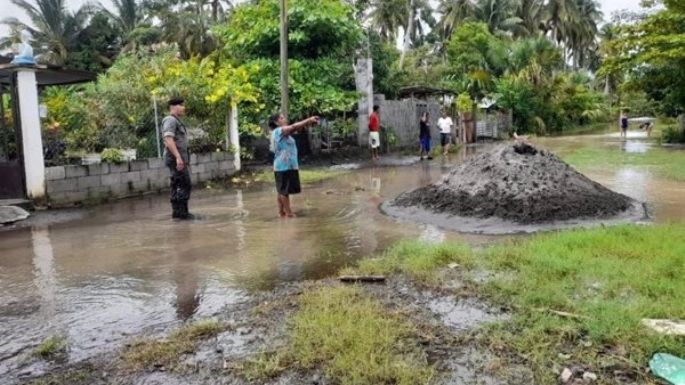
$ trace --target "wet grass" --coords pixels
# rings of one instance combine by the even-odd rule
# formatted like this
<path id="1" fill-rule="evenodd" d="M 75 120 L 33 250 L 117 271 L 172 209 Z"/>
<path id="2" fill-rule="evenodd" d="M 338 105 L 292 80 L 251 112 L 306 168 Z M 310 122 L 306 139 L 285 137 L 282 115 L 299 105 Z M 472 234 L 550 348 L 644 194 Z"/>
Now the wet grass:
<path id="1" fill-rule="evenodd" d="M 428 384 L 434 375 L 434 370 L 428 363 L 425 355 L 416 342 L 417 331 L 412 324 L 384 308 L 380 303 L 363 295 L 359 289 L 352 287 L 328 287 L 308 291 L 302 295 L 300 308 L 290 321 L 289 334 L 289 344 L 280 352 L 259 354 L 245 365 L 244 372 L 250 380 L 270 378 L 277 375 L 287 367 L 307 370 L 321 368 L 330 382 L 343 385 L 362 384 L 388 384 L 405 385 Z"/>
<path id="2" fill-rule="evenodd" d="M 582 363 L 593 366 L 600 364 L 594 356 L 600 353 L 607 367 L 618 361 L 638 369 L 644 367 L 652 353 L 662 351 L 681 356 L 685 355 L 685 339 L 655 334 L 640 324 L 642 318 L 685 319 L 685 225 L 660 225 L 651 227 L 632 226 L 563 232 L 536 236 L 529 240 L 492 247 L 484 253 L 489 268 L 507 273 L 511 279 L 493 281 L 482 287 L 494 301 L 514 308 L 513 328 L 492 328 L 492 339 L 510 347 L 537 368 L 549 368 L 557 354 L 569 350 Z M 559 316 L 559 311 L 576 316 Z"/>
<path id="3" fill-rule="evenodd" d="M 477 338 L 484 344 L 515 362 L 531 367 L 536 374 L 537 383 L 556 383 L 559 366 L 582 365 L 600 374 L 599 383 L 611 383 L 615 370 L 624 370 L 639 383 L 652 383 L 644 370 L 651 355 L 656 352 L 665 352 L 685 357 L 685 338 L 657 334 L 642 326 L 641 318 L 685 319 L 685 225 L 659 225 L 654 226 L 625 226 L 542 234 L 523 240 L 511 241 L 474 252 L 461 244 L 429 245 L 417 242 L 403 242 L 379 258 L 361 261 L 358 267 L 348 271 L 379 274 L 406 273 L 421 280 L 430 280 L 430 275 L 439 276 L 440 268 L 456 262 L 466 269 L 472 268 L 485 269 L 495 274 L 485 282 L 471 282 L 472 289 L 492 302 L 511 310 L 511 321 L 486 326 Z"/>
<path id="4" fill-rule="evenodd" d="M 148 369 L 154 367 L 163 367 L 167 369 L 173 369 L 177 366 L 180 356 L 185 353 L 193 353 L 198 345 L 199 340 L 213 336 L 219 333 L 224 328 L 217 320 L 209 319 L 193 323 L 180 328 L 170 334 L 169 337 L 163 340 L 147 339 L 139 340 L 123 351 L 121 358 L 125 368 L 131 370 L 139 370 Z"/>
<path id="5" fill-rule="evenodd" d="M 43 341 L 34 351 L 34 355 L 40 358 L 45 359 L 52 359 L 56 357 L 65 353 L 67 348 L 67 343 L 65 338 L 61 336 L 53 336 Z"/>
<path id="6" fill-rule="evenodd" d="M 574 150 L 563 157 L 565 161 L 578 168 L 583 169 L 608 169 L 613 170 L 629 166 L 646 168 L 653 171 L 662 177 L 681 182 L 685 182 L 685 151 L 679 150 L 671 150 L 659 148 L 650 149 L 644 153 L 630 153 L 622 151 L 616 149 L 612 150 L 586 147 Z"/>
<path id="7" fill-rule="evenodd" d="M 40 378 L 33 379 L 28 382 L 27 385 L 87 385 L 92 385 L 101 383 L 103 382 L 96 378 L 94 374 L 87 370 L 81 369 L 79 370 L 71 370 L 61 373 L 52 373 Z"/>
<path id="8" fill-rule="evenodd" d="M 414 279 L 423 283 L 437 284 L 440 280 L 439 276 L 434 273 L 437 268 L 444 267 L 452 263 L 456 263 L 465 268 L 471 268 L 474 264 L 474 253 L 468 246 L 456 243 L 428 244 L 412 241 L 401 241 L 389 249 L 378 258 L 360 260 L 356 266 L 344 269 L 340 274 L 351 275 L 388 275 L 400 273 L 407 273 Z"/>

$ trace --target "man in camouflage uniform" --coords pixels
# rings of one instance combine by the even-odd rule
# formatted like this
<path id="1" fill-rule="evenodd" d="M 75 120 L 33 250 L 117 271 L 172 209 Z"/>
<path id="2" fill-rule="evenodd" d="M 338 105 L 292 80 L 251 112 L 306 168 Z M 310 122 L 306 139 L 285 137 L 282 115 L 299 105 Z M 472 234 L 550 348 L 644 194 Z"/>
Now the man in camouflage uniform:
<path id="1" fill-rule="evenodd" d="M 188 212 L 188 201 L 190 197 L 191 187 L 191 183 L 189 167 L 190 160 L 188 146 L 187 129 L 180 119 L 185 113 L 184 99 L 175 98 L 168 101 L 169 110 L 170 114 L 163 119 L 162 124 L 162 134 L 165 146 L 164 156 L 165 164 L 169 168 L 171 176 L 170 181 L 171 192 L 170 193 L 170 199 L 172 207 L 172 218 L 184 220 L 187 219 L 193 219 L 193 215 Z"/>

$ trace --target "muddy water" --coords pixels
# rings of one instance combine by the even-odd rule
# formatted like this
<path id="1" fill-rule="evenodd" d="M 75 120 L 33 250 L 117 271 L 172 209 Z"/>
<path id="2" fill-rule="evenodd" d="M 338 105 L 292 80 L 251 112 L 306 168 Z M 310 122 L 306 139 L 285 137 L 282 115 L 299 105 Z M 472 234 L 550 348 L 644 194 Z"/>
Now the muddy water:
<path id="1" fill-rule="evenodd" d="M 124 201 L 87 210 L 76 216 L 68 213 L 69 222 L 46 225 L 44 220 L 34 227 L 0 232 L 0 378 L 9 371 L 16 372 L 21 359 L 47 337 L 61 335 L 68 340 L 70 361 L 79 360 L 118 346 L 131 335 L 158 331 L 190 318 L 210 316 L 244 297 L 242 287 L 264 287 L 280 281 L 322 277 L 364 256 L 380 251 L 399 239 L 410 238 L 437 242 L 458 238 L 477 243 L 490 241 L 483 237 L 463 237 L 428 226 L 397 223 L 379 213 L 377 206 L 386 198 L 431 182 L 441 175 L 440 163 L 412 166 L 359 169 L 338 178 L 305 188 L 303 193 L 293 198 L 293 206 L 299 217 L 285 220 L 277 218 L 275 193 L 271 185 L 255 190 L 207 190 L 194 192 L 191 210 L 205 218 L 195 222 L 172 223 L 169 219 L 169 205 L 165 196 L 156 196 Z"/>
<path id="2" fill-rule="evenodd" d="M 395 221 L 379 212 L 378 205 L 402 192 L 434 182 L 454 164 L 473 154 L 479 148 L 469 148 L 447 160 L 392 167 L 356 169 L 355 165 L 344 166 L 352 171 L 342 176 L 306 188 L 292 200 L 298 218 L 283 220 L 276 217 L 275 193 L 270 185 L 253 190 L 219 189 L 196 191 L 191 202 L 192 210 L 205 218 L 191 223 L 171 223 L 166 196 L 156 196 L 130 200 L 65 214 L 66 222 L 51 212 L 49 220 L 36 220 L 34 226 L 10 231 L 0 231 L 0 378 L 21 373 L 27 355 L 45 338 L 59 334 L 69 341 L 69 361 L 77 361 L 118 347 L 132 335 L 158 332 L 189 319 L 210 316 L 244 299 L 244 287 L 266 287 L 280 281 L 322 277 L 362 257 L 382 250 L 399 239 L 419 239 L 434 242 L 456 239 L 475 244 L 487 243 L 500 238 L 450 233 L 433 226 Z M 685 184 L 663 180 L 642 169 L 624 168 L 617 171 L 592 171 L 589 176 L 615 190 L 652 204 L 656 221 L 682 221 L 685 216 Z M 610 151 L 649 151 L 651 146 L 638 137 L 624 142 L 611 138 L 575 137 L 544 140 L 543 145 L 563 153 L 578 146 L 604 146 Z"/>

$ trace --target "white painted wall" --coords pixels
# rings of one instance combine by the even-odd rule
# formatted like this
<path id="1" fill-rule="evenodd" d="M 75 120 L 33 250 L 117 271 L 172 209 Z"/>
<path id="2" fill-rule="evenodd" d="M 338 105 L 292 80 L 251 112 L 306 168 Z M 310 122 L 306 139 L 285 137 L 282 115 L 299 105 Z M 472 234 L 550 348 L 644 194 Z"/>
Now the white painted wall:
<path id="1" fill-rule="evenodd" d="M 26 189 L 28 198 L 32 200 L 41 200 L 45 198 L 46 191 L 44 159 L 40 123 L 38 97 L 36 77 L 34 69 L 27 68 L 25 69 L 20 69 L 17 74 L 17 85 L 21 124 L 25 175 Z"/>

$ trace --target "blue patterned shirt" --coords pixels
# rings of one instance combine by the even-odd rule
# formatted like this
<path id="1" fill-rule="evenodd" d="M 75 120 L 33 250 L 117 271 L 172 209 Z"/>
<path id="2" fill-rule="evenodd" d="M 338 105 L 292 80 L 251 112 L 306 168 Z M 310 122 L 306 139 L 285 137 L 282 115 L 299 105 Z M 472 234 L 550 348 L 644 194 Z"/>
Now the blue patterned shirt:
<path id="1" fill-rule="evenodd" d="M 292 170 L 298 170 L 298 156 L 296 143 L 294 139 L 291 135 L 283 135 L 281 126 L 272 131 L 272 141 L 274 148 L 274 171 L 278 172 Z"/>

